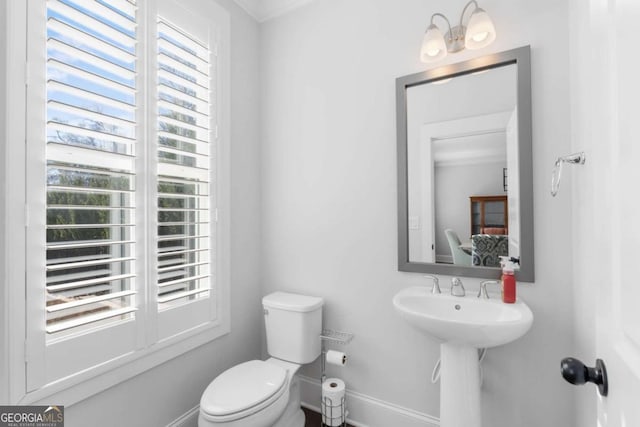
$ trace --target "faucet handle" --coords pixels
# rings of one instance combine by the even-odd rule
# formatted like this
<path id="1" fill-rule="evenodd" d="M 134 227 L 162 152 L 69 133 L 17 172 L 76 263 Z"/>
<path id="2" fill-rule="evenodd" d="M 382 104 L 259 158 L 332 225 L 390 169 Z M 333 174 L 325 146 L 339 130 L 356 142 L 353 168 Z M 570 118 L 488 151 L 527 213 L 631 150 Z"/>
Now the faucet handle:
<path id="1" fill-rule="evenodd" d="M 451 279 L 451 287 L 450 291 L 451 295 L 455 296 L 464 297 L 466 294 L 466 292 L 462 282 L 460 278 L 455 277 Z"/>
<path id="2" fill-rule="evenodd" d="M 424 277 L 429 278 L 433 280 L 433 286 L 431 290 L 431 293 L 434 294 L 440 294 L 441 292 L 441 290 L 439 286 L 439 281 L 438 277 L 431 275 L 424 275 Z"/>
<path id="3" fill-rule="evenodd" d="M 480 283 L 480 286 L 477 297 L 479 298 L 484 297 L 485 299 L 489 299 L 490 298 L 487 291 L 487 285 L 492 284 L 498 284 L 498 286 L 501 282 L 497 280 L 485 280 Z"/>

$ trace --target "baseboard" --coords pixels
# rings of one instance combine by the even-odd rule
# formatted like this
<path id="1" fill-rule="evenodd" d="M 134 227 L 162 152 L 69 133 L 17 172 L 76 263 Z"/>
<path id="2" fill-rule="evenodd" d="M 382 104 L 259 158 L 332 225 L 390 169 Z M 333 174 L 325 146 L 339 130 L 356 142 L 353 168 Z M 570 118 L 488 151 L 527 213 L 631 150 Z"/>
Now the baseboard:
<path id="1" fill-rule="evenodd" d="M 197 405 L 167 425 L 167 427 L 197 427 L 198 421 L 199 409 L 199 405 Z"/>
<path id="2" fill-rule="evenodd" d="M 347 422 L 355 427 L 381 427 L 385 426 L 404 427 L 434 427 L 439 426 L 439 419 L 430 415 L 423 413 L 353 391 L 347 391 L 347 407 L 348 411 Z M 321 387 L 318 379 L 300 376 L 302 406 L 320 413 Z"/>
<path id="3" fill-rule="evenodd" d="M 453 257 L 450 255 L 444 255 L 436 254 L 436 262 L 439 263 L 449 264 L 453 264 Z"/>
<path id="4" fill-rule="evenodd" d="M 391 403 L 360 393 L 352 391 L 347 391 L 348 423 L 356 427 L 380 427 L 384 426 L 405 427 L 439 427 L 439 419 L 428 414 L 423 413 Z M 300 376 L 302 406 L 320 413 L 321 389 L 318 379 Z M 197 427 L 199 404 L 167 425 L 167 427 Z"/>

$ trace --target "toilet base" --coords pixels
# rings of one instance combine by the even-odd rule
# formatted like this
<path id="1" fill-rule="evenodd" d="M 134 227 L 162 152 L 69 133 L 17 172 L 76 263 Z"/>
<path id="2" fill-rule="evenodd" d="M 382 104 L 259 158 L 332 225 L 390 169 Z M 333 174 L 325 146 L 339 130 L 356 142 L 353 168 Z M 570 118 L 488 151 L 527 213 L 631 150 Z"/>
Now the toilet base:
<path id="1" fill-rule="evenodd" d="M 303 410 L 299 408 L 293 414 L 287 417 L 284 416 L 276 422 L 273 427 L 305 427 L 305 416 Z"/>
<path id="2" fill-rule="evenodd" d="M 290 397 L 285 410 L 281 417 L 277 420 L 273 427 L 305 427 L 305 417 L 300 404 L 300 381 L 297 375 L 294 375 L 291 380 L 289 397 Z"/>

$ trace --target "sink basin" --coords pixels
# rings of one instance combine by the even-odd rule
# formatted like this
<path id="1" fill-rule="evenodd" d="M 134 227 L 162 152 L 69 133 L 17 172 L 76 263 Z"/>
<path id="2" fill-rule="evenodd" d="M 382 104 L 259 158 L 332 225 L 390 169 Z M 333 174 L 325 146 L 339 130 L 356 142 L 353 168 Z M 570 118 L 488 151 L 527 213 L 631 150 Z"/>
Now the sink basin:
<path id="1" fill-rule="evenodd" d="M 444 343 L 462 345 L 480 348 L 500 346 L 520 338 L 530 329 L 533 319 L 533 314 L 527 305 L 518 299 L 515 304 L 505 304 L 499 298 L 489 299 L 479 298 L 469 293 L 464 297 L 456 297 L 444 292 L 440 294 L 432 294 L 429 287 L 418 286 L 405 289 L 397 293 L 393 299 L 394 307 L 403 318 L 410 324 Z"/>
<path id="2" fill-rule="evenodd" d="M 502 345 L 518 339 L 530 329 L 533 321 L 533 314 L 527 305 L 518 299 L 515 304 L 505 304 L 498 298 L 489 299 L 479 298 L 470 294 L 464 297 L 451 296 L 447 291 L 440 294 L 432 294 L 429 287 L 418 286 L 405 289 L 397 293 L 393 299 L 393 305 L 400 315 L 412 326 L 441 341 L 440 427 L 481 427 L 480 376 L 480 368 L 477 349 Z"/>

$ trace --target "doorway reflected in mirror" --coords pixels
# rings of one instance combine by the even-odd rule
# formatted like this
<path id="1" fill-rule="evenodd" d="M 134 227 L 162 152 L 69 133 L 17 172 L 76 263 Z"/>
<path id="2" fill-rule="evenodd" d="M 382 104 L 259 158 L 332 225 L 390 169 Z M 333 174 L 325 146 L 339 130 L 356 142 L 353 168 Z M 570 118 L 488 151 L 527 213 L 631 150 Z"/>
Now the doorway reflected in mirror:
<path id="1" fill-rule="evenodd" d="M 517 133 L 516 64 L 456 77 L 443 84 L 422 84 L 407 89 L 408 183 L 409 197 L 408 204 L 410 223 L 420 225 L 409 228 L 409 261 L 491 267 L 499 266 L 499 256 L 519 256 L 518 240 L 519 222 L 517 215 L 508 215 L 509 199 L 517 198 L 517 191 L 505 192 L 505 169 L 512 169 L 511 178 L 518 174 L 517 149 Z"/>

